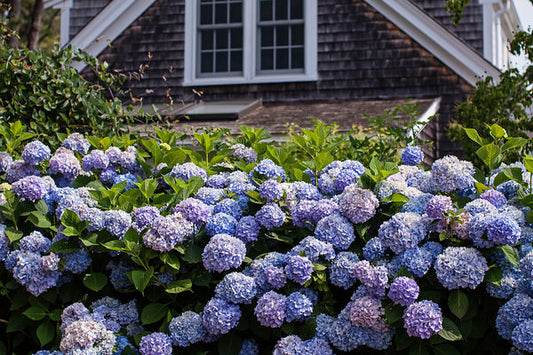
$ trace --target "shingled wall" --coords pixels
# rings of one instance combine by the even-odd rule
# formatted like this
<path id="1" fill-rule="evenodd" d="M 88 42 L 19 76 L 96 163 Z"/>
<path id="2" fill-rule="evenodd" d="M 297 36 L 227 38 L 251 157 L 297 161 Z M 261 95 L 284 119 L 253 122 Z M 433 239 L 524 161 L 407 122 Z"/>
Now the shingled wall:
<path id="1" fill-rule="evenodd" d="M 293 101 L 297 102 L 321 100 L 325 101 L 338 100 L 340 105 L 343 100 L 393 98 L 423 98 L 442 97 L 440 117 L 431 128 L 436 138 L 435 146 L 438 156 L 450 153 L 458 153 L 455 145 L 450 145 L 445 133 L 446 126 L 452 116 L 453 105 L 463 100 L 473 88 L 374 9 L 362 0 L 318 0 L 318 81 L 309 83 L 292 83 L 212 86 L 197 89 L 204 90 L 206 99 L 213 100 L 248 99 L 262 98 L 266 102 Z M 141 81 L 132 83 L 134 95 L 142 97 L 145 104 L 168 102 L 166 90 L 171 89 L 170 95 L 176 100 L 190 96 L 193 88 L 182 86 L 184 58 L 184 0 L 157 0 L 152 6 L 100 55 L 100 59 L 108 61 L 112 65 L 125 71 L 137 71 L 141 63 L 148 63 L 148 51 L 153 56 Z"/>
<path id="2" fill-rule="evenodd" d="M 71 39 L 84 27 L 89 23 L 91 19 L 95 17 L 111 0 L 74 0 L 70 14 L 70 25 L 69 34 Z"/>

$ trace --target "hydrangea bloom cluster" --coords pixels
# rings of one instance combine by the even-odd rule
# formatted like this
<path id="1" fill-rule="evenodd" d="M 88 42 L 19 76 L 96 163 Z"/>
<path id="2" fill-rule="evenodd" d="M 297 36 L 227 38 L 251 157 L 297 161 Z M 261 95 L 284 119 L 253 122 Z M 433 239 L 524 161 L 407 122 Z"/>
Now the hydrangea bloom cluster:
<path id="1" fill-rule="evenodd" d="M 202 256 L 203 264 L 206 269 L 210 271 L 222 272 L 230 269 L 239 267 L 243 261 L 246 254 L 246 249 L 245 245 L 241 240 L 226 234 L 218 234 L 213 236 L 205 247 Z"/>
<path id="2" fill-rule="evenodd" d="M 398 254 L 416 246 L 426 237 L 426 226 L 422 221 L 421 216 L 414 213 L 396 213 L 392 218 L 381 225 L 379 229 L 378 235 L 384 244 L 394 252 Z"/>
<path id="3" fill-rule="evenodd" d="M 269 179 L 279 179 L 282 181 L 284 181 L 286 177 L 286 173 L 283 168 L 275 164 L 272 160 L 268 159 L 264 159 L 259 162 L 250 172 L 250 178 L 253 178 L 255 173 L 265 176 Z"/>
<path id="4" fill-rule="evenodd" d="M 336 195 L 342 193 L 346 187 L 357 182 L 360 177 L 364 174 L 365 170 L 364 166 L 358 161 L 347 160 L 345 161 L 334 161 L 324 168 L 319 175 L 318 186 L 323 193 L 327 195 Z"/>
<path id="5" fill-rule="evenodd" d="M 39 141 L 32 141 L 26 145 L 23 151 L 21 156 L 25 163 L 35 165 L 47 159 L 51 156 L 51 152 L 50 148 Z"/>
<path id="6" fill-rule="evenodd" d="M 360 188 L 353 184 L 346 187 L 340 198 L 339 205 L 339 211 L 354 224 L 363 223 L 367 221 L 375 215 L 377 206 L 379 205 L 379 201 L 372 191 Z"/>
<path id="7" fill-rule="evenodd" d="M 422 162 L 423 158 L 424 158 L 424 154 L 420 148 L 416 146 L 409 146 L 402 151 L 401 158 L 402 162 L 407 165 L 412 166 L 416 165 Z"/>
<path id="8" fill-rule="evenodd" d="M 388 296 L 394 303 L 399 304 L 403 306 L 408 306 L 414 302 L 418 297 L 420 290 L 418 285 L 415 280 L 408 278 L 409 277 L 400 276 L 395 279 L 390 286 Z"/>
<path id="9" fill-rule="evenodd" d="M 427 300 L 423 300 L 411 304 L 406 308 L 403 314 L 404 326 L 409 336 L 418 337 L 422 339 L 428 339 L 433 335 L 439 332 L 442 328 L 442 321 L 443 321 L 441 309 L 438 305 L 432 301 Z"/>
<path id="10" fill-rule="evenodd" d="M 447 247 L 437 258 L 435 265 L 435 272 L 440 283 L 447 289 L 468 288 L 474 289 L 481 283 L 488 268 L 486 260 L 483 256 L 477 249 L 464 247 Z"/>
<path id="11" fill-rule="evenodd" d="M 474 181 L 473 174 L 474 176 L 474 171 L 472 163 L 460 160 L 454 156 L 447 156 L 434 162 L 432 166 L 432 174 L 434 183 L 438 190 L 446 193 L 471 187 Z"/>

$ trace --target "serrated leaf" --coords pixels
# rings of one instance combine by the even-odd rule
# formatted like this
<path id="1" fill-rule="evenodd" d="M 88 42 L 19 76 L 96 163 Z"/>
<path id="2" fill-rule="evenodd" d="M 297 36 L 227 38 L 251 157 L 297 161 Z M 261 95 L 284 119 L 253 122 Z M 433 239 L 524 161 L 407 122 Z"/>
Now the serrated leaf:
<path id="1" fill-rule="evenodd" d="M 468 298 L 466 294 L 460 290 L 452 290 L 448 298 L 448 305 L 451 311 L 454 315 L 460 319 L 462 319 L 467 312 L 469 303 Z"/>
<path id="2" fill-rule="evenodd" d="M 167 286 L 165 291 L 168 293 L 175 294 L 190 291 L 192 287 L 192 281 L 189 279 L 184 279 L 186 280 L 181 280 L 175 281 L 171 283 Z"/>
<path id="3" fill-rule="evenodd" d="M 43 308 L 39 306 L 31 306 L 31 307 L 25 310 L 22 314 L 26 316 L 28 318 L 32 320 L 37 321 L 41 320 L 46 317 L 47 313 L 46 309 Z"/>
<path id="4" fill-rule="evenodd" d="M 202 254 L 203 250 L 200 246 L 193 244 L 189 244 L 185 249 L 185 253 L 182 257 L 182 260 L 186 261 L 188 263 L 192 264 L 200 262 L 202 259 Z"/>
<path id="5" fill-rule="evenodd" d="M 66 209 L 61 216 L 61 222 L 65 227 L 69 227 L 77 228 L 77 227 L 81 221 L 78 215 L 74 212 L 68 209 Z"/>
<path id="6" fill-rule="evenodd" d="M 485 141 L 482 139 L 477 131 L 477 130 L 470 128 L 463 128 L 466 134 L 471 140 L 475 142 L 479 145 L 481 146 L 485 144 Z"/>
<path id="7" fill-rule="evenodd" d="M 180 270 L 180 263 L 179 256 L 175 254 L 169 252 L 161 255 L 160 258 L 165 264 L 178 271 Z"/>
<path id="8" fill-rule="evenodd" d="M 122 251 L 125 250 L 125 243 L 120 240 L 111 240 L 111 241 L 104 243 L 101 244 L 101 245 L 110 250 Z"/>
<path id="9" fill-rule="evenodd" d="M 139 233 L 132 228 L 129 228 L 125 235 L 124 236 L 123 240 L 128 249 L 132 250 L 138 243 L 140 239 Z"/>
<path id="10" fill-rule="evenodd" d="M 448 318 L 444 317 L 443 319 L 442 330 L 438 332 L 438 335 L 445 339 L 446 340 L 451 341 L 455 341 L 462 340 L 462 335 L 459 329 L 453 321 Z"/>
<path id="11" fill-rule="evenodd" d="M 11 243 L 12 243 L 22 238 L 23 236 L 23 232 L 17 230 L 12 227 L 6 227 L 4 231 L 5 234 L 8 238 Z"/>
<path id="12" fill-rule="evenodd" d="M 49 321 L 45 321 L 47 322 L 42 323 L 37 327 L 36 332 L 37 338 L 38 338 L 41 345 L 42 346 L 46 345 L 54 339 L 56 334 L 55 327 L 53 323 Z"/>
<path id="13" fill-rule="evenodd" d="M 489 269 L 485 274 L 484 281 L 491 283 L 497 286 L 501 286 L 501 280 L 503 276 L 502 270 L 495 264 L 494 264 L 489 267 Z"/>
<path id="14" fill-rule="evenodd" d="M 29 214 L 28 218 L 27 218 L 29 222 L 36 226 L 40 228 L 48 228 L 52 226 L 52 224 L 48 218 L 47 216 L 42 213 L 37 211 L 34 211 Z"/>
<path id="15" fill-rule="evenodd" d="M 56 253 L 69 253 L 77 251 L 80 249 L 78 244 L 75 241 L 66 239 L 67 240 L 60 240 L 52 244 L 51 249 L 53 251 Z"/>
<path id="16" fill-rule="evenodd" d="M 151 303 L 143 308 L 141 315 L 141 321 L 143 325 L 153 324 L 164 318 L 168 312 L 169 308 L 166 304 L 156 303 Z"/>
<path id="17" fill-rule="evenodd" d="M 493 124 L 489 126 L 489 129 L 492 136 L 496 139 L 502 138 L 507 136 L 507 134 L 506 130 L 497 124 Z"/>
<path id="18" fill-rule="evenodd" d="M 133 271 L 129 272 L 130 279 L 138 291 L 143 292 L 150 282 L 151 279 L 153 274 L 153 270 L 131 270 Z"/>
<path id="19" fill-rule="evenodd" d="M 519 261 L 518 256 L 516 251 L 512 246 L 506 245 L 502 245 L 500 248 L 510 263 L 511 262 L 513 265 L 518 266 L 519 266 Z"/>
<path id="20" fill-rule="evenodd" d="M 106 275 L 102 273 L 92 273 L 86 275 L 83 280 L 83 284 L 88 288 L 96 292 L 97 292 L 104 288 L 108 280 Z"/>

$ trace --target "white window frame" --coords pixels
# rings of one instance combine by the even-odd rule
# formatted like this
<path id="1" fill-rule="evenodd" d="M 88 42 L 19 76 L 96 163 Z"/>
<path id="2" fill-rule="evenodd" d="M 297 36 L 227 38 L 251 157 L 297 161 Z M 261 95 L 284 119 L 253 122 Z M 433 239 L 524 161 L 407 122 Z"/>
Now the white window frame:
<path id="1" fill-rule="evenodd" d="M 259 74 L 257 68 L 257 14 L 257 0 L 243 0 L 243 76 L 215 77 L 197 77 L 196 59 L 197 53 L 197 27 L 198 11 L 197 0 L 185 0 L 185 40 L 184 77 L 183 86 L 207 86 L 220 85 L 295 82 L 314 81 L 318 80 L 317 63 L 317 0 L 305 0 L 304 27 L 304 49 L 305 56 L 304 61 L 304 73 L 274 74 Z"/>

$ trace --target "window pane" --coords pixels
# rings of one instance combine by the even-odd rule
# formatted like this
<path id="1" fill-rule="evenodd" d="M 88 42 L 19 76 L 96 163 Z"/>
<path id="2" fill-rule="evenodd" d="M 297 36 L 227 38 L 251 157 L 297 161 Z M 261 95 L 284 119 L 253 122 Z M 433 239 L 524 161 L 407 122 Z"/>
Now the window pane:
<path id="1" fill-rule="evenodd" d="M 231 71 L 237 72 L 238 71 L 242 71 L 242 51 L 232 51 L 231 54 Z"/>
<path id="2" fill-rule="evenodd" d="M 201 5 L 200 13 L 201 11 L 200 18 L 200 23 L 203 24 L 212 24 L 212 5 L 208 4 L 206 5 Z"/>
<path id="3" fill-rule="evenodd" d="M 209 50 L 213 49 L 213 30 L 202 30 L 200 34 L 201 45 L 201 49 L 204 50 Z"/>
<path id="4" fill-rule="evenodd" d="M 289 35 L 288 26 L 277 26 L 276 29 L 276 46 L 287 46 L 289 42 Z"/>
<path id="5" fill-rule="evenodd" d="M 292 48 L 291 57 L 291 69 L 299 69 L 304 68 L 304 52 L 303 48 Z"/>
<path id="6" fill-rule="evenodd" d="M 272 70 L 273 68 L 273 59 L 274 51 L 270 49 L 266 49 L 268 50 L 262 50 L 261 53 L 261 70 Z"/>
<path id="7" fill-rule="evenodd" d="M 227 72 L 228 70 L 228 53 L 226 52 L 217 52 L 216 55 L 216 72 Z"/>
<path id="8" fill-rule="evenodd" d="M 242 45 L 243 41 L 242 36 L 243 38 L 242 32 L 242 28 L 234 28 L 230 30 L 231 41 L 230 39 L 231 48 L 239 48 L 237 49 L 243 48 Z"/>
<path id="9" fill-rule="evenodd" d="M 273 18 L 273 0 L 261 0 L 260 3 L 260 20 L 263 21 L 271 21 Z"/>
<path id="10" fill-rule="evenodd" d="M 292 46 L 299 45 L 303 45 L 304 43 L 304 26 L 302 25 L 294 25 L 292 26 L 291 27 L 291 44 Z"/>
<path id="11" fill-rule="evenodd" d="M 227 23 L 227 4 L 218 4 L 218 2 L 215 6 L 215 23 L 219 24 L 220 23 Z"/>
<path id="12" fill-rule="evenodd" d="M 273 44 L 274 28 L 272 27 L 261 27 L 261 47 L 273 47 L 274 43 Z"/>
<path id="13" fill-rule="evenodd" d="M 304 5 L 302 0 L 291 0 L 291 14 L 290 18 L 293 19 L 303 19 L 303 7 Z"/>
<path id="14" fill-rule="evenodd" d="M 238 2 L 240 3 L 231 3 L 230 6 L 230 23 L 238 23 L 242 22 L 242 3 Z"/>
<path id="15" fill-rule="evenodd" d="M 283 20 L 288 19 L 288 5 L 287 0 L 275 0 L 275 15 L 276 13 L 275 19 L 278 20 Z"/>
<path id="16" fill-rule="evenodd" d="M 277 49 L 276 52 L 276 69 L 288 69 L 289 67 L 289 53 L 288 49 Z"/>
<path id="17" fill-rule="evenodd" d="M 201 72 L 204 73 L 208 73 L 213 72 L 213 53 L 209 52 L 210 53 L 202 53 L 201 56 Z"/>
<path id="18" fill-rule="evenodd" d="M 221 30 L 216 30 L 216 49 L 227 49 L 228 47 L 228 30 L 226 29 L 219 29 Z"/>

